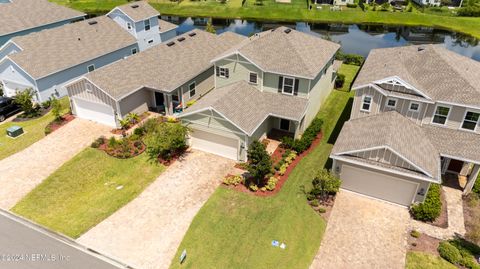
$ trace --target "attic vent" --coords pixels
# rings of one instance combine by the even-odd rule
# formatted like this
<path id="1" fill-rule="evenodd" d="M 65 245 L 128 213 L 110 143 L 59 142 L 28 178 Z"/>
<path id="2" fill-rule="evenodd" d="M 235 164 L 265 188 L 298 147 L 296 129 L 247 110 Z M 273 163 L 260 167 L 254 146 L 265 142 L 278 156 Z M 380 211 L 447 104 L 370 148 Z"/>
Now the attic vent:
<path id="1" fill-rule="evenodd" d="M 176 43 L 172 41 L 166 44 L 166 45 L 170 47 L 174 45 Z"/>
<path id="2" fill-rule="evenodd" d="M 287 34 L 288 34 L 293 30 L 289 28 L 288 28 L 283 31 Z"/>
<path id="3" fill-rule="evenodd" d="M 133 9 L 134 7 L 134 9 L 139 7 L 140 6 L 136 4 L 131 6 Z"/>
<path id="4" fill-rule="evenodd" d="M 180 43 L 181 42 L 185 40 L 185 37 L 181 37 L 177 39 Z"/>
<path id="5" fill-rule="evenodd" d="M 424 46 L 419 46 L 418 49 L 418 51 L 422 51 L 426 49 L 426 47 Z"/>
<path id="6" fill-rule="evenodd" d="M 89 25 L 93 25 L 98 24 L 98 22 L 94 20 L 95 21 L 89 21 L 88 23 Z"/>
<path id="7" fill-rule="evenodd" d="M 190 33 L 189 34 L 190 37 L 196 36 L 196 33 L 194 32 Z"/>

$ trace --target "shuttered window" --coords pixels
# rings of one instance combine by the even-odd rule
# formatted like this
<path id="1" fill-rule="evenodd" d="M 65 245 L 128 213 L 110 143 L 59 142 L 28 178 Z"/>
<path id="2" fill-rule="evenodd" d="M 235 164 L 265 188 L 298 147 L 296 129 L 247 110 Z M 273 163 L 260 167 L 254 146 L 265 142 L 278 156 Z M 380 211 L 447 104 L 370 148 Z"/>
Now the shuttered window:
<path id="1" fill-rule="evenodd" d="M 228 68 L 220 67 L 216 67 L 216 72 L 218 77 L 227 78 L 229 78 L 229 70 Z"/>
<path id="2" fill-rule="evenodd" d="M 194 81 L 193 83 L 189 85 L 189 96 L 191 97 L 195 96 L 196 90 L 196 84 Z"/>
<path id="3" fill-rule="evenodd" d="M 284 77 L 283 82 L 283 84 L 282 93 L 292 95 L 294 94 L 295 83 L 295 79 L 290 77 Z"/>
<path id="4" fill-rule="evenodd" d="M 479 121 L 480 115 L 480 113 L 470 111 L 466 111 L 468 112 L 465 114 L 464 120 L 462 124 L 462 129 L 471 130 L 471 131 L 475 131 Z"/>

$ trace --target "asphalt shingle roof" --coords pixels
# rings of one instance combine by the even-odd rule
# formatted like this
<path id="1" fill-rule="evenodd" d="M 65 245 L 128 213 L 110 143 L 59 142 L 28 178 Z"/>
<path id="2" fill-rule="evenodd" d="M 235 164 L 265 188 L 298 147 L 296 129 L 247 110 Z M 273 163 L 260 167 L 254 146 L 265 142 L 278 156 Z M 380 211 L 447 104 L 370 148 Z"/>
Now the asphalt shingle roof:
<path id="1" fill-rule="evenodd" d="M 232 54 L 239 53 L 244 56 L 262 69 L 268 72 L 278 73 L 288 75 L 305 77 L 311 79 L 315 78 L 318 74 L 333 57 L 340 47 L 339 44 L 329 41 L 301 32 L 285 27 L 281 27 L 256 34 L 250 37 L 233 48 L 218 56 L 216 60 Z"/>
<path id="2" fill-rule="evenodd" d="M 178 28 L 178 25 L 174 24 L 164 20 L 160 19 L 159 20 L 159 29 L 160 33 L 163 33 L 169 31 L 173 29 Z"/>
<path id="3" fill-rule="evenodd" d="M 78 22 L 14 38 L 11 40 L 23 49 L 21 52 L 15 53 L 8 56 L 11 59 L 32 76 L 37 79 L 96 58 L 134 44 L 136 43 L 136 39 L 115 22 L 107 17 L 104 16 Z M 95 21 L 98 23 L 91 25 L 89 23 Z"/>
<path id="4" fill-rule="evenodd" d="M 353 87 L 365 85 L 374 81 L 393 76 L 397 76 L 404 80 L 436 101 L 443 101 L 476 106 L 480 106 L 480 63 L 474 60 L 458 54 L 447 49 L 440 45 L 422 45 L 418 46 L 410 46 L 391 48 L 377 49 L 373 49 L 370 53 L 354 83 Z"/>
<path id="5" fill-rule="evenodd" d="M 245 37 L 232 33 L 217 35 L 198 30 L 194 30 L 177 37 L 177 38 L 171 41 L 157 45 L 147 50 L 112 64 L 96 70 L 86 75 L 87 78 L 104 91 L 117 100 L 130 94 L 136 90 L 143 87 L 155 89 L 161 91 L 169 92 L 174 90 L 209 68 L 212 67 L 211 59 L 244 39 Z M 169 46 L 169 42 L 174 42 L 174 45 Z M 182 41 L 177 41 L 181 38 L 186 38 Z M 196 35 L 190 36 L 191 32 Z"/>
<path id="6" fill-rule="evenodd" d="M 179 115 L 180 118 L 207 109 L 211 108 L 220 113 L 250 136 L 262 122 L 270 115 L 293 120 L 300 121 L 304 115 L 308 104 L 308 99 L 292 96 L 288 96 L 276 93 L 266 92 L 262 92 L 245 81 L 240 81 L 220 88 L 214 89 L 195 103 L 195 104 Z"/>
<path id="7" fill-rule="evenodd" d="M 47 1 L 48 0 L 12 0 L 12 2 L 0 4 L 0 36 L 9 34 L 21 31 L 70 19 L 78 18 L 86 15 L 85 14 Z"/>
<path id="8" fill-rule="evenodd" d="M 404 117 L 395 111 L 390 111 L 371 116 L 351 120 L 345 123 L 339 136 L 332 150 L 332 155 L 340 155 L 345 152 L 365 150 L 376 147 L 389 147 L 400 154 L 405 158 L 419 167 L 428 173 L 434 178 L 439 178 L 439 170 L 440 154 L 435 145 L 431 142 L 421 126 Z"/>
<path id="9" fill-rule="evenodd" d="M 137 2 L 132 2 L 124 5 L 118 6 L 116 7 L 129 17 L 136 22 L 160 15 L 160 13 L 145 1 L 135 1 Z"/>

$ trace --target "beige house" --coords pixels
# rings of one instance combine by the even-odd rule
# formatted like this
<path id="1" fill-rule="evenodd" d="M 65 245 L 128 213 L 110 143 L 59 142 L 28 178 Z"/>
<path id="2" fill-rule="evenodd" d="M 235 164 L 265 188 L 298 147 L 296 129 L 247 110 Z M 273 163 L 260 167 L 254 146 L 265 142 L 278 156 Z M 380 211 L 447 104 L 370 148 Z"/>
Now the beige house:
<path id="1" fill-rule="evenodd" d="M 276 29 L 256 34 L 240 43 L 236 46 L 212 59 L 215 69 L 215 89 L 179 115 L 182 121 L 192 129 L 191 142 L 193 147 L 236 160 L 246 160 L 246 151 L 252 142 L 274 134 L 279 135 L 300 136 L 313 119 L 324 101 L 332 89 L 336 74 L 334 67 L 334 57 L 340 46 L 335 43 L 284 27 L 280 27 Z"/>
<path id="2" fill-rule="evenodd" d="M 119 120 L 131 112 L 140 113 L 150 110 L 168 115 L 177 114 L 184 109 L 188 100 L 200 98 L 214 87 L 214 68 L 210 60 L 244 39 L 242 36 L 228 32 L 219 36 L 198 30 L 194 30 L 165 43 L 160 44 L 149 49 L 126 58 L 113 64 L 98 69 L 80 78 L 66 86 L 71 102 L 72 112 L 79 117 L 95 121 L 114 127 L 119 127 Z"/>
<path id="3" fill-rule="evenodd" d="M 449 182 L 448 184 L 463 189 L 465 194 L 471 190 L 480 170 L 480 129 L 479 125 L 480 109 L 480 63 L 450 51 L 439 45 L 428 45 L 372 50 L 353 85 L 355 96 L 350 120 L 345 125 L 332 151 L 331 157 L 334 161 L 333 170 L 342 178 L 342 188 L 406 206 L 414 202 L 422 202 L 431 183 Z"/>

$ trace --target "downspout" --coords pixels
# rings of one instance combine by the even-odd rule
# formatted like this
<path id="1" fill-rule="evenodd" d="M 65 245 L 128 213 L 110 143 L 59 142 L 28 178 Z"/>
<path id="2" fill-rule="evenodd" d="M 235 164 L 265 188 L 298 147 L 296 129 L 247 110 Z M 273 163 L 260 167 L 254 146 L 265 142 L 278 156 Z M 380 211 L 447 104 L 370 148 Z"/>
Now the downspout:
<path id="1" fill-rule="evenodd" d="M 114 113 L 116 114 L 115 121 L 118 128 L 119 126 L 119 119 L 123 119 L 121 112 L 119 103 L 120 101 L 121 100 L 117 101 L 115 99 L 116 109 L 117 107 L 117 112 Z"/>

